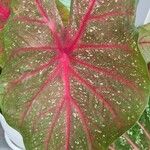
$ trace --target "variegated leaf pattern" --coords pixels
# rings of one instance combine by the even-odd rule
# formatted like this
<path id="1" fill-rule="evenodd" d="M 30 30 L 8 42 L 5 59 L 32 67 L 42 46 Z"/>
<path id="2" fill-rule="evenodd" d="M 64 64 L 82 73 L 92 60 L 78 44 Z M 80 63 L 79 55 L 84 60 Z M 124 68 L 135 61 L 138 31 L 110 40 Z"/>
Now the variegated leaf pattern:
<path id="1" fill-rule="evenodd" d="M 9 8 L 11 0 L 0 0 L 0 67 L 2 67 L 4 63 L 4 59 L 3 52 L 4 46 L 3 35 L 2 31 L 5 25 L 6 24 L 10 14 L 10 9 Z"/>
<path id="2" fill-rule="evenodd" d="M 10 11 L 9 7 L 11 2 L 11 0 L 0 0 L 0 29 L 1 31 L 3 27 L 8 19 L 9 15 L 10 15 Z"/>
<path id="3" fill-rule="evenodd" d="M 144 110 L 149 98 L 149 90 L 150 84 L 146 64 L 138 48 L 137 42 L 138 34 L 134 26 L 134 17 L 136 6 L 136 0 L 71 0 L 70 17 L 67 17 L 67 24 L 63 19 L 64 15 L 60 15 L 60 10 L 54 0 L 12 0 L 12 14 L 8 24 L 5 29 L 5 48 L 8 59 L 2 73 L 1 80 L 5 86 L 5 92 L 2 101 L 2 111 L 8 123 L 22 133 L 27 150 L 103 150 L 107 149 L 112 142 L 130 128 L 138 119 Z"/>

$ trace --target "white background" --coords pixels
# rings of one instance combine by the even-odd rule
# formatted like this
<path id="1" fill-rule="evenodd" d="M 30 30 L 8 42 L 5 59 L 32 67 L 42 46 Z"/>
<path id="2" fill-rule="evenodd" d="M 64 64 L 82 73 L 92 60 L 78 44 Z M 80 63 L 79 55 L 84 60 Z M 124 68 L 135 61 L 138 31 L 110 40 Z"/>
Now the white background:
<path id="1" fill-rule="evenodd" d="M 145 19 L 146 19 L 145 23 L 150 22 L 150 0 L 139 0 L 138 8 L 137 9 L 137 13 L 136 20 L 135 24 L 138 26 L 143 24 Z"/>

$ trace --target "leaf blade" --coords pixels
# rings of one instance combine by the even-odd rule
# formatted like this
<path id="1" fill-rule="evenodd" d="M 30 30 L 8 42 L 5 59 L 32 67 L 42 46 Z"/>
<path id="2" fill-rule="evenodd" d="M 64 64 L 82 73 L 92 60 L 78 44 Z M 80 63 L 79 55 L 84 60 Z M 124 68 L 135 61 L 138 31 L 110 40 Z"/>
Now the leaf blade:
<path id="1" fill-rule="evenodd" d="M 83 20 L 77 19 L 77 21 L 83 21 L 79 27 L 66 25 L 64 30 L 58 11 L 54 9 L 50 10 L 46 7 L 47 2 L 36 0 L 37 1 L 17 2 L 13 5 L 14 15 L 10 19 L 5 33 L 10 42 L 6 48 L 9 58 L 1 77 L 2 81 L 6 84 L 5 91 L 5 95 L 2 102 L 2 109 L 4 114 L 9 122 L 22 133 L 25 143 L 27 149 L 52 149 L 56 150 L 61 148 L 66 150 L 73 149 L 106 149 L 110 143 L 127 130 L 134 124 L 143 111 L 148 100 L 149 92 L 149 80 L 146 65 L 137 47 L 137 39 L 133 25 L 133 16 L 128 18 L 128 21 L 124 20 L 124 16 L 114 17 L 114 20 L 109 19 L 105 20 L 104 24 L 99 21 L 99 18 L 93 19 L 91 23 L 87 24 L 87 20 L 90 14 L 94 12 L 96 5 L 100 6 L 98 1 L 90 1 L 89 6 L 86 1 L 86 10 L 83 14 Z M 106 24 L 110 25 L 115 24 L 113 28 L 118 30 L 116 23 L 121 24 L 120 30 L 116 33 L 109 30 L 90 30 L 89 26 L 94 27 L 104 26 Z M 105 38 L 96 39 L 94 32 L 103 33 Z M 53 26 L 53 19 L 58 15 L 59 17 L 56 21 L 56 26 Z M 28 10 L 32 10 L 28 20 L 26 14 Z M 58 69 L 59 74 L 54 78 L 56 69 Z M 107 32 L 113 41 L 109 42 Z M 120 2 L 116 2 L 113 7 L 120 5 Z M 120 36 L 119 31 L 123 32 L 124 36 Z M 107 2 L 101 5 L 106 8 Z M 53 2 L 50 2 L 50 8 L 52 7 Z M 133 6 L 132 2 L 126 1 Z M 54 75 L 52 82 L 51 79 L 52 75 Z M 17 5 L 17 10 L 14 10 Z M 75 33 L 74 28 L 77 28 Z M 122 25 L 122 23 L 129 26 Z"/>

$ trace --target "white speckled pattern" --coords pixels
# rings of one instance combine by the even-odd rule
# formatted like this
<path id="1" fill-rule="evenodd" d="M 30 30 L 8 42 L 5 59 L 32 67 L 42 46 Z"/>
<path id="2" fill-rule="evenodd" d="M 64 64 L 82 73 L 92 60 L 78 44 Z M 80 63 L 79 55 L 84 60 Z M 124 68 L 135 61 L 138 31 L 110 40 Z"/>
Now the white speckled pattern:
<path id="1" fill-rule="evenodd" d="M 139 25 L 141 25 L 144 20 L 143 18 L 145 18 L 148 11 L 148 4 L 150 8 L 150 1 L 148 0 L 141 0 L 142 2 L 142 4 L 138 10 L 139 14 L 140 14 L 140 18 L 138 19 L 137 20 L 136 24 Z M 11 150 L 6 143 L 4 139 L 4 135 L 1 125 L 0 128 L 0 150 Z M 143 15 L 142 18 L 140 13 L 142 9 L 142 15 Z M 145 10 L 145 12 L 143 13 L 143 10 Z M 145 9 L 144 8 L 144 3 L 145 5 Z M 141 8 L 142 5 L 143 8 Z M 66 1 L 68 0 L 63 0 Z M 137 16 L 139 16 L 138 14 Z"/>

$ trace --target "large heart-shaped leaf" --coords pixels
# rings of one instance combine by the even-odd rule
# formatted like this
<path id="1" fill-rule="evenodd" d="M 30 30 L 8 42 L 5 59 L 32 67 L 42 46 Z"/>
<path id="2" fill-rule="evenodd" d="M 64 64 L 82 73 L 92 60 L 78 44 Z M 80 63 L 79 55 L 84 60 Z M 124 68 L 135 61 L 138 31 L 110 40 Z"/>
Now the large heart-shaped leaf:
<path id="1" fill-rule="evenodd" d="M 94 150 L 105 149 L 118 137 L 131 127 L 137 120 L 142 113 L 148 101 L 150 83 L 146 65 L 139 51 L 137 44 L 137 40 L 138 34 L 135 29 L 134 24 L 135 1 L 127 0 L 109 0 L 105 1 L 97 0 L 72 0 L 72 4 L 69 18 L 67 16 L 68 24 L 66 25 L 59 14 L 60 12 L 54 0 L 28 0 L 22 1 L 18 0 L 14 0 L 12 4 L 12 14 L 5 31 L 6 52 L 9 57 L 8 61 L 3 70 L 1 80 L 5 85 L 5 91 L 2 103 L 2 109 L 3 113 L 10 125 L 20 131 L 24 138 L 25 145 L 27 150 L 56 150 L 60 149 L 64 150 L 76 150 L 80 149 L 89 150 Z"/>

